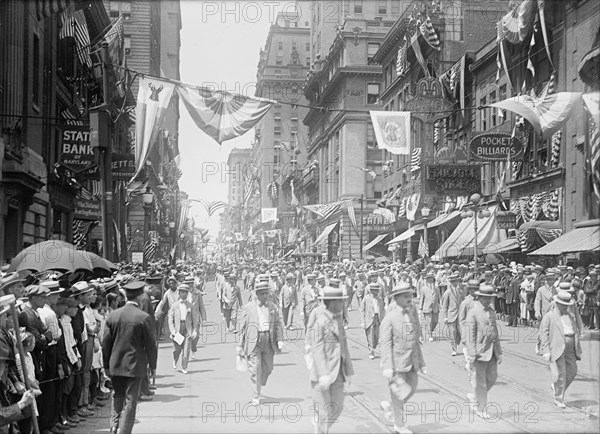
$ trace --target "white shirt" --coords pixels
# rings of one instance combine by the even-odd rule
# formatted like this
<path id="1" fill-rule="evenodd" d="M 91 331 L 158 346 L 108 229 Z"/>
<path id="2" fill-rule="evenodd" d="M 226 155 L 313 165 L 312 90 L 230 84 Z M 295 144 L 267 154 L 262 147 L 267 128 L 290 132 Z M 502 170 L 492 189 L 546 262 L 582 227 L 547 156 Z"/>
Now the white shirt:
<path id="1" fill-rule="evenodd" d="M 259 332 L 269 331 L 269 311 L 267 306 L 261 306 L 257 304 L 258 320 L 258 326 Z"/>
<path id="2" fill-rule="evenodd" d="M 185 300 L 181 300 L 180 298 L 179 303 L 180 315 L 181 321 L 185 321 L 188 312 L 188 308 Z"/>
<path id="3" fill-rule="evenodd" d="M 60 321 L 63 327 L 65 344 L 67 355 L 70 363 L 75 364 L 79 357 L 78 351 L 76 347 L 76 342 L 75 340 L 71 323 L 71 318 L 67 315 L 61 315 Z"/>
<path id="4" fill-rule="evenodd" d="M 375 314 L 379 315 L 380 311 L 379 310 L 379 306 L 378 299 L 374 297 L 373 296 L 372 303 L 374 311 L 374 315 Z"/>
<path id="5" fill-rule="evenodd" d="M 574 335 L 574 330 L 572 322 L 570 316 L 567 314 L 560 316 L 561 321 L 563 326 L 563 330 L 565 335 Z"/>
<path id="6" fill-rule="evenodd" d="M 58 320 L 56 314 L 48 304 L 45 304 L 42 308 L 38 308 L 37 311 L 42 321 L 47 328 L 47 329 L 51 331 L 52 337 L 52 341 L 47 345 L 51 346 L 56 345 L 58 341 L 62 335 L 62 332 L 58 324 Z"/>
<path id="7" fill-rule="evenodd" d="M 81 304 L 80 303 L 79 308 L 82 309 L 82 313 L 84 321 L 84 325 L 83 330 L 81 334 L 81 340 L 82 342 L 86 342 L 88 338 L 87 326 L 86 325 L 87 323 L 85 311 L 86 306 Z"/>

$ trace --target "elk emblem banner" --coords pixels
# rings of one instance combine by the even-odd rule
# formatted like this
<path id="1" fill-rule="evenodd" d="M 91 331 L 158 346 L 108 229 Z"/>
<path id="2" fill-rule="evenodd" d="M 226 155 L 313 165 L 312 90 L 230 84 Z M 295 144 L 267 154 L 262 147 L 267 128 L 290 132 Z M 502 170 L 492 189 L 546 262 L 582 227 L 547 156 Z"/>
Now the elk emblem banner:
<path id="1" fill-rule="evenodd" d="M 384 149 L 393 154 L 402 154 L 406 155 L 410 154 L 410 112 L 388 111 L 370 111 L 372 122 L 379 149 Z"/>

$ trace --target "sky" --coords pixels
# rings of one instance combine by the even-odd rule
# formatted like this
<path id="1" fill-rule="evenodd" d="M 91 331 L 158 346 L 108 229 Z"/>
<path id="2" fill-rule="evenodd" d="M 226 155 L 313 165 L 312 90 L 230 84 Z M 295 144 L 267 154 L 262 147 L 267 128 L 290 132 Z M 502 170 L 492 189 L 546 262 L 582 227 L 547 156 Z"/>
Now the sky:
<path id="1" fill-rule="evenodd" d="M 265 44 L 271 21 L 275 19 L 276 11 L 286 7 L 291 1 L 215 1 L 181 0 L 182 19 L 180 61 L 181 81 L 191 84 L 217 87 L 222 90 L 254 95 L 257 68 L 260 50 Z M 226 163 L 230 149 L 250 147 L 254 134 L 252 130 L 241 137 L 219 144 L 196 127 L 180 101 L 179 145 L 180 149 L 182 177 L 180 181 L 180 189 L 188 193 L 191 199 L 203 199 L 207 201 L 221 200 L 227 203 L 227 177 L 222 169 L 226 167 Z M 194 202 L 189 215 L 194 218 L 197 227 L 209 229 L 209 233 L 215 238 L 219 229 L 218 211 L 209 218 L 202 205 Z"/>

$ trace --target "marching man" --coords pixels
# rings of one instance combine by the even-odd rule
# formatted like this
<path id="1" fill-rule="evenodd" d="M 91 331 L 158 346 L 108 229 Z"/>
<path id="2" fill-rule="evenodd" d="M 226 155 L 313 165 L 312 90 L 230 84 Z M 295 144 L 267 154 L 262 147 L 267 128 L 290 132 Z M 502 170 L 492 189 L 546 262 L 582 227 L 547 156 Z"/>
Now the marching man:
<path id="1" fill-rule="evenodd" d="M 421 348 L 422 337 L 419 320 L 416 310 L 412 307 L 413 291 L 411 285 L 406 282 L 400 282 L 391 292 L 390 296 L 394 299 L 395 303 L 388 311 L 381 325 L 381 363 L 383 374 L 388 380 L 391 398 L 391 407 L 393 408 L 394 428 L 395 433 L 410 433 L 411 431 L 407 428 L 404 413 L 404 405 L 412 396 L 416 390 L 418 382 L 418 372 L 426 374 L 426 368 Z M 386 411 L 389 405 L 385 400 L 381 405 Z"/>
<path id="2" fill-rule="evenodd" d="M 281 309 L 284 325 L 284 327 L 293 330 L 293 312 L 298 302 L 297 299 L 297 294 L 296 287 L 294 283 L 294 276 L 291 272 L 286 275 L 286 281 L 281 289 L 279 302 Z"/>
<path id="3" fill-rule="evenodd" d="M 317 422 L 317 433 L 328 433 L 330 428 L 339 417 L 343 409 L 344 396 L 343 392 L 344 382 L 351 384 L 351 377 L 354 373 L 348 347 L 345 330 L 343 326 L 342 311 L 345 306 L 347 296 L 345 296 L 340 288 L 325 287 L 319 298 L 323 300 L 324 309 L 319 312 L 309 331 L 310 349 L 313 362 L 310 374 L 311 385 L 313 391 L 314 409 Z"/>
<path id="4" fill-rule="evenodd" d="M 564 401 L 565 392 L 577 375 L 577 360 L 581 359 L 581 349 L 577 324 L 575 317 L 569 310 L 569 306 L 573 305 L 574 301 L 570 293 L 560 289 L 554 298 L 555 306 L 543 316 L 540 326 L 540 351 L 545 361 L 549 363 L 552 381 L 551 386 L 554 393 L 555 404 L 560 408 L 566 408 Z"/>
<path id="5" fill-rule="evenodd" d="M 305 329 L 306 330 L 311 311 L 319 305 L 318 294 L 319 296 L 319 291 L 315 284 L 317 279 L 316 275 L 311 273 L 306 276 L 307 281 L 307 285 L 303 288 L 300 295 L 299 306 L 300 315 L 302 316 L 304 321 Z"/>
<path id="6" fill-rule="evenodd" d="M 255 286 L 255 297 L 244 306 L 240 333 L 241 337 L 240 344 L 237 348 L 238 354 L 246 357 L 253 390 L 252 405 L 259 405 L 261 397 L 261 388 L 265 386 L 273 368 L 274 354 L 280 352 L 283 345 L 283 329 L 277 306 L 269 300 L 269 282 L 257 282 Z"/>
<path id="7" fill-rule="evenodd" d="M 450 340 L 452 351 L 452 356 L 457 356 L 457 347 L 461 341 L 461 332 L 459 322 L 459 308 L 464 298 L 463 290 L 460 281 L 460 275 L 457 271 L 450 275 L 448 289 L 443 293 L 441 304 L 444 321 L 450 332 Z"/>
<path id="8" fill-rule="evenodd" d="M 476 404 L 476 414 L 484 419 L 490 418 L 486 411 L 488 393 L 496 382 L 497 376 L 497 364 L 502 363 L 502 353 L 496 320 L 496 316 L 491 304 L 496 295 L 491 285 L 481 284 L 479 290 L 474 293 L 478 298 L 472 309 L 468 311 L 465 324 L 467 334 L 465 338 L 470 365 L 475 373 L 471 375 L 474 392 L 467 395 L 469 401 Z"/>
<path id="9" fill-rule="evenodd" d="M 365 330 L 370 360 L 375 358 L 374 351 L 377 347 L 379 341 L 380 331 L 380 324 L 383 319 L 385 310 L 384 304 L 379 296 L 380 287 L 378 283 L 372 283 L 368 285 L 368 290 L 365 294 L 360 306 L 361 327 L 362 325 Z"/>

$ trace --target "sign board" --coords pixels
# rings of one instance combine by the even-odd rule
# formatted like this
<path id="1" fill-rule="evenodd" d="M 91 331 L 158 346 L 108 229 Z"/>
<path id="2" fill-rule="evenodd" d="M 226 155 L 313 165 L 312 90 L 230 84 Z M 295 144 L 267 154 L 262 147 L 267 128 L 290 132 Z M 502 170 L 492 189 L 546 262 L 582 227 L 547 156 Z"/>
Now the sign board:
<path id="1" fill-rule="evenodd" d="M 143 263 L 143 252 L 133 252 L 131 253 L 132 257 L 132 262 L 135 263 Z"/>
<path id="2" fill-rule="evenodd" d="M 76 199 L 74 211 L 73 218 L 77 219 L 86 220 L 101 220 L 101 203 L 99 200 L 81 199 Z"/>
<path id="3" fill-rule="evenodd" d="M 442 164 L 438 165 L 429 165 L 425 166 L 425 194 L 459 195 L 463 196 L 472 194 L 481 191 L 481 166 L 475 165 Z"/>
<path id="4" fill-rule="evenodd" d="M 516 214 L 511 212 L 496 212 L 496 219 L 497 229 L 516 229 Z"/>
<path id="5" fill-rule="evenodd" d="M 370 214 L 363 218 L 364 230 L 371 231 L 375 231 L 379 232 L 388 230 L 390 226 L 382 215 L 378 214 Z"/>
<path id="6" fill-rule="evenodd" d="M 515 161 L 522 160 L 523 156 L 523 146 L 521 141 L 517 138 L 508 133 L 494 132 L 488 133 L 477 133 L 471 140 L 469 146 L 471 158 L 480 161 L 507 161 L 510 157 L 510 161 Z"/>
<path id="7" fill-rule="evenodd" d="M 112 154 L 112 164 L 111 162 L 112 177 L 113 181 L 128 181 L 134 176 L 136 172 L 135 161 L 135 156 L 132 154 Z"/>
<path id="8" fill-rule="evenodd" d="M 442 85 L 438 80 L 432 77 L 425 77 L 416 84 L 416 92 L 411 100 L 407 101 L 403 106 L 403 110 L 412 112 L 412 115 L 420 119 L 424 122 L 431 123 L 443 118 L 448 117 L 448 111 L 452 109 L 452 103 L 444 97 Z"/>
<path id="9" fill-rule="evenodd" d="M 95 164 L 96 158 L 92 147 L 90 143 L 90 138 L 89 127 L 81 126 L 67 126 L 62 129 L 60 144 L 60 162 L 75 172 L 80 172 Z"/>

